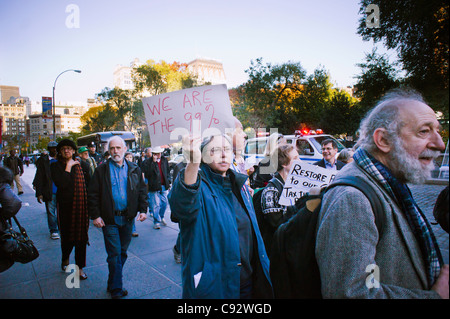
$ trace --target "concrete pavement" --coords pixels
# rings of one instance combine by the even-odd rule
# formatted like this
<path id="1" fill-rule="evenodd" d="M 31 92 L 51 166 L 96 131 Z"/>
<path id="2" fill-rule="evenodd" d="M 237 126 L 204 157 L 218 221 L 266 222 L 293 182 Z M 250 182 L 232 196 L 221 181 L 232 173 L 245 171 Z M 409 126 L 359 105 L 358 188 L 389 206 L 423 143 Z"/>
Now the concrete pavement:
<path id="1" fill-rule="evenodd" d="M 10 269 L 0 274 L 0 299 L 12 298 L 41 299 L 109 299 L 110 295 L 106 291 L 108 269 L 102 231 L 91 224 L 89 230 L 89 240 L 90 244 L 87 248 L 87 257 L 85 271 L 89 279 L 80 282 L 80 288 L 67 288 L 66 281 L 70 274 L 62 271 L 60 267 L 61 261 L 60 240 L 51 240 L 49 234 L 45 206 L 37 202 L 31 185 L 35 172 L 34 164 L 24 168 L 25 172 L 21 179 L 24 187 L 24 194 L 20 196 L 23 205 L 17 217 L 26 230 L 38 249 L 40 254 L 38 258 L 30 263 L 26 264 L 15 263 Z M 136 222 L 136 227 L 139 237 L 133 237 L 128 252 L 128 258 L 124 268 L 124 287 L 129 293 L 125 299 L 181 299 L 181 265 L 175 263 L 172 250 L 179 230 L 178 225 L 171 222 L 169 213 L 165 213 L 168 226 L 162 226 L 160 230 L 153 230 L 153 221 L 149 219 L 143 222 Z M 74 264 L 74 251 L 69 261 Z"/>
<path id="2" fill-rule="evenodd" d="M 35 261 L 27 264 L 16 263 L 8 270 L 0 274 L 0 299 L 109 299 L 110 295 L 106 291 L 106 284 L 108 273 L 108 269 L 102 232 L 91 224 L 89 231 L 90 244 L 87 248 L 87 259 L 85 271 L 89 279 L 80 282 L 80 288 L 68 288 L 65 283 L 70 274 L 62 272 L 60 267 L 61 257 L 60 240 L 52 240 L 49 236 L 45 208 L 43 204 L 37 203 L 31 184 L 35 173 L 34 165 L 25 168 L 25 172 L 22 178 L 25 193 L 20 197 L 24 204 L 17 216 L 20 222 L 26 229 L 39 251 L 40 255 Z M 178 234 L 178 225 L 170 222 L 169 212 L 165 214 L 169 226 L 162 226 L 160 230 L 153 230 L 153 222 L 149 219 L 143 222 L 137 222 L 136 227 L 140 237 L 133 238 L 128 251 L 128 259 L 124 269 L 124 286 L 130 294 L 124 299 L 181 299 L 181 266 L 174 261 L 172 250 Z M 440 185 L 415 185 L 410 187 L 418 204 L 424 212 L 430 222 L 434 221 L 432 211 L 437 195 L 446 186 Z M 442 252 L 445 263 L 449 263 L 449 235 L 442 230 L 439 225 L 433 225 L 433 229 Z M 69 262 L 74 263 L 74 252 Z"/>

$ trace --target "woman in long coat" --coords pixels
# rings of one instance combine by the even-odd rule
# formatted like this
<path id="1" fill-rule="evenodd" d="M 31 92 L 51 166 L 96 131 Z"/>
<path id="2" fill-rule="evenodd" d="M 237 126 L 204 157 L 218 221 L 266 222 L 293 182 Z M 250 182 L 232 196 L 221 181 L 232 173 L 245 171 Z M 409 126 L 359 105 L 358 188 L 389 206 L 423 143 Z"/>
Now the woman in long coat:
<path id="1" fill-rule="evenodd" d="M 87 279 L 87 275 L 83 272 L 86 262 L 86 247 L 88 243 L 88 236 L 89 220 L 87 206 L 87 191 L 85 183 L 84 174 L 80 163 L 74 159 L 74 155 L 77 149 L 75 143 L 67 138 L 58 143 L 57 150 L 57 154 L 58 161 L 51 164 L 51 172 L 52 178 L 57 188 L 56 196 L 59 227 L 61 235 L 61 240 L 62 260 L 61 267 L 64 272 L 69 263 L 69 256 L 75 246 L 75 262 L 79 269 L 79 275 L 81 280 Z"/>

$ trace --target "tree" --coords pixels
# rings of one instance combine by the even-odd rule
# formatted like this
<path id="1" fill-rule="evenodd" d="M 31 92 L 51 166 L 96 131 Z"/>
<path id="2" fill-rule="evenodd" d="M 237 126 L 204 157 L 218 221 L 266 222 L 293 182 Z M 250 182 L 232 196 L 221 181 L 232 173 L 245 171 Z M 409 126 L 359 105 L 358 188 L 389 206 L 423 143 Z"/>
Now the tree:
<path id="1" fill-rule="evenodd" d="M 89 109 L 89 114 L 83 115 L 81 119 L 84 124 L 82 128 L 82 132 L 84 135 L 96 132 L 110 131 L 114 129 L 116 122 L 116 114 L 110 105 L 104 105 L 97 107 Z"/>
<path id="2" fill-rule="evenodd" d="M 169 64 L 164 61 L 156 63 L 152 60 L 148 60 L 146 64 L 140 66 L 134 69 L 132 73 L 132 78 L 135 85 L 135 90 L 137 94 L 142 94 L 146 92 L 151 95 L 156 95 L 164 93 L 192 87 L 197 85 L 197 81 L 196 77 L 190 74 L 185 63 L 174 62 Z"/>
<path id="3" fill-rule="evenodd" d="M 252 61 L 250 67 L 245 72 L 249 74 L 249 80 L 237 89 L 238 102 L 236 112 L 238 114 L 252 114 L 246 118 L 249 125 L 255 128 L 279 128 L 281 132 L 289 129 L 294 119 L 295 114 L 292 108 L 292 104 L 296 96 L 301 93 L 302 87 L 301 81 L 305 78 L 306 72 L 302 67 L 300 63 L 289 62 L 281 64 L 274 64 L 268 63 L 264 65 L 261 58 L 257 58 L 256 62 Z"/>
<path id="4" fill-rule="evenodd" d="M 383 42 L 387 48 L 396 50 L 403 68 L 407 73 L 405 83 L 422 92 L 432 107 L 436 110 L 444 111 L 448 110 L 448 99 L 449 77 L 448 69 L 449 55 L 449 6 L 446 0 L 393 0 L 389 1 L 377 0 L 361 0 L 359 13 L 363 14 L 357 32 L 367 41 L 371 39 L 375 42 Z M 380 27 L 367 28 L 365 10 L 370 3 L 378 6 Z"/>
<path id="5" fill-rule="evenodd" d="M 362 100 L 361 101 L 362 112 L 368 111 L 374 104 L 378 100 L 388 91 L 402 84 L 398 77 L 398 71 L 395 66 L 390 63 L 386 54 L 381 55 L 377 53 L 377 49 L 373 49 L 371 53 L 366 53 L 365 60 L 363 63 L 358 63 L 357 66 L 361 68 L 361 74 L 355 76 L 358 82 L 354 85 L 356 90 L 355 95 Z"/>
<path id="6" fill-rule="evenodd" d="M 356 99 L 351 97 L 347 92 L 340 90 L 333 90 L 331 97 L 325 107 L 320 119 L 319 126 L 321 128 L 327 133 L 333 135 L 341 134 L 352 135 L 357 131 L 361 117 L 360 105 Z"/>
<path id="7" fill-rule="evenodd" d="M 102 92 L 97 94 L 97 98 L 105 103 L 106 108 L 105 112 L 110 112 L 114 114 L 116 119 L 114 126 L 117 130 L 121 131 L 126 130 L 132 130 L 132 126 L 127 119 L 128 115 L 132 109 L 134 101 L 134 97 L 131 90 L 126 90 L 116 87 L 112 89 L 105 87 Z M 108 116 L 110 114 L 105 114 Z"/>
<path id="8" fill-rule="evenodd" d="M 304 89 L 301 95 L 295 100 L 295 112 L 296 114 L 297 130 L 300 123 L 303 123 L 311 128 L 319 128 L 320 126 L 321 119 L 326 109 L 332 95 L 332 84 L 328 73 L 322 65 L 314 70 L 313 74 L 309 75 L 304 82 Z"/>

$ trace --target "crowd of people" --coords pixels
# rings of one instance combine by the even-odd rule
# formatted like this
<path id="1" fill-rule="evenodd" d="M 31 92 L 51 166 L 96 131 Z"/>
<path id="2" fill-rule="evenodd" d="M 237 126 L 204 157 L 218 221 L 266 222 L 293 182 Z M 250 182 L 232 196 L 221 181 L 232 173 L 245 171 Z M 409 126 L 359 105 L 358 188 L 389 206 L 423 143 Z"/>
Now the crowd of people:
<path id="1" fill-rule="evenodd" d="M 161 147 L 146 148 L 144 156 L 135 161 L 122 139 L 115 135 L 106 146 L 110 157 L 106 160 L 95 151 L 95 144 L 79 148 L 69 139 L 48 143 L 48 153 L 37 160 L 33 184 L 38 203 L 45 202 L 51 239 L 61 239 L 61 269 L 66 270 L 71 252 L 75 249 L 75 259 L 81 281 L 89 277 L 83 270 L 86 266 L 89 220 L 103 232 L 109 273 L 106 286 L 113 299 L 124 297 L 129 293 L 123 286 L 123 271 L 131 238 L 137 235 L 135 221 L 145 221 L 149 212 L 156 230 L 167 224 L 165 214 L 170 204 L 171 220 L 179 224 L 180 231 L 173 249 L 176 262 L 181 263 L 183 298 L 208 298 L 245 299 L 274 297 L 270 267 L 273 236 L 279 227 L 297 213 L 297 207 L 280 205 L 279 200 L 293 162 L 300 157 L 294 145 L 288 144 L 282 134 L 273 134 L 269 137 L 264 158 L 258 165 L 248 168 L 243 157 L 246 134 L 237 117 L 232 134 L 214 135 L 202 138 L 190 135 L 183 136 L 182 149 L 186 161 L 177 165 L 171 178 L 168 163 Z M 387 93 L 366 116 L 361 123 L 359 140 L 355 148 L 341 151 L 339 155 L 336 143 L 331 139 L 321 142 L 323 159 L 314 164 L 326 169 L 338 171 L 336 176 L 359 176 L 367 180 L 383 202 L 384 217 L 382 229 L 376 228 L 372 206 L 362 192 L 352 186 L 336 186 L 324 195 L 317 230 L 315 254 L 320 271 L 322 297 L 327 298 L 449 298 L 449 267 L 445 265 L 430 224 L 412 197 L 407 183 L 422 183 L 430 176 L 434 160 L 445 147 L 439 132 L 440 126 L 433 111 L 416 92 L 405 90 Z M 12 154 L 5 160 L 21 195 L 20 177 L 24 170 Z M 366 284 L 366 266 L 376 264 L 381 272 L 380 285 L 374 289 Z"/>

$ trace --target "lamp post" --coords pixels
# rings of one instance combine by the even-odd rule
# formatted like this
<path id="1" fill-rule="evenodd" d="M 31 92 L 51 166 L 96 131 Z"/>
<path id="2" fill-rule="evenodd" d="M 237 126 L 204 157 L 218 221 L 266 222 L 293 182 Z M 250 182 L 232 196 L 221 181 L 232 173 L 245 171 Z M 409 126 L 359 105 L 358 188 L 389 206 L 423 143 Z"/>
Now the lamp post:
<path id="1" fill-rule="evenodd" d="M 55 111 L 55 89 L 56 83 L 59 77 L 60 76 L 64 73 L 66 72 L 73 71 L 77 73 L 81 73 L 81 70 L 68 69 L 60 73 L 55 80 L 53 87 L 53 91 L 52 106 L 52 110 L 53 128 L 53 141 L 56 141 L 56 128 Z"/>

